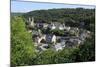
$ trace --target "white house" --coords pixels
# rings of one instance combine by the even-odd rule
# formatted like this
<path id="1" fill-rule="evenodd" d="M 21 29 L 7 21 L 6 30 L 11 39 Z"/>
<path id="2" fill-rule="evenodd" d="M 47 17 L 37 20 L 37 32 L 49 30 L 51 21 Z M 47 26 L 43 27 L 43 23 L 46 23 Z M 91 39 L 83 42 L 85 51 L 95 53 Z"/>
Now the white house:
<path id="1" fill-rule="evenodd" d="M 58 44 L 54 45 L 54 48 L 56 51 L 61 50 L 65 47 L 65 45 L 61 43 L 56 43 Z"/>
<path id="2" fill-rule="evenodd" d="M 39 36 L 35 38 L 38 45 L 39 44 L 40 44 L 43 39 L 46 40 L 45 38 L 46 36 L 44 34 L 43 36 Z"/>
<path id="3" fill-rule="evenodd" d="M 65 25 L 66 24 L 62 24 L 58 22 L 50 22 L 52 23 L 47 26 L 52 30 L 55 29 L 64 30 L 66 28 Z"/>
<path id="4" fill-rule="evenodd" d="M 43 43 L 41 41 L 43 40 L 48 43 L 54 43 L 55 45 L 56 41 L 56 36 L 51 34 L 46 34 L 48 35 L 39 35 L 36 37 L 35 38 L 35 42 L 38 44 Z"/>
<path id="5" fill-rule="evenodd" d="M 56 37 L 57 36 L 53 35 L 51 41 L 51 42 L 55 44 L 56 42 Z"/>
<path id="6" fill-rule="evenodd" d="M 46 37 L 46 42 L 49 43 L 54 43 L 55 45 L 56 41 L 56 36 L 52 34 L 47 34 Z"/>
<path id="7" fill-rule="evenodd" d="M 53 23 L 52 23 L 47 26 L 52 30 L 57 28 L 56 27 Z"/>
<path id="8" fill-rule="evenodd" d="M 45 47 L 48 47 L 48 44 L 41 44 L 43 45 L 39 46 L 40 49 L 44 51 L 48 49 Z"/>
<path id="9" fill-rule="evenodd" d="M 64 28 L 67 30 L 68 31 L 72 28 L 68 26 Z"/>

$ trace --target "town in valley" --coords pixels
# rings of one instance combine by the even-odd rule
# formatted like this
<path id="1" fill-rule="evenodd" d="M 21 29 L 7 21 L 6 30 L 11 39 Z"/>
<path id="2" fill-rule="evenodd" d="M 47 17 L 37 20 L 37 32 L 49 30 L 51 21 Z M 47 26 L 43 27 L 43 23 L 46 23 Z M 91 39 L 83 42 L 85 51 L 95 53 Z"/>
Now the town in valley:
<path id="1" fill-rule="evenodd" d="M 32 39 L 34 43 L 35 48 L 36 46 L 36 51 L 39 52 L 44 51 L 50 49 L 54 50 L 55 51 L 63 50 L 65 48 L 70 48 L 84 44 L 84 41 L 87 39 L 85 38 L 90 38 L 91 36 L 91 32 L 85 29 L 84 28 L 84 22 L 80 22 L 80 24 L 78 24 L 78 27 L 73 27 L 66 25 L 63 23 L 58 22 L 56 21 L 54 22 L 52 21 L 48 23 L 45 23 L 45 22 L 41 20 L 37 22 L 34 22 L 34 17 L 29 17 L 28 19 L 27 17 L 26 23 L 26 27 L 28 32 L 31 33 L 32 33 Z"/>

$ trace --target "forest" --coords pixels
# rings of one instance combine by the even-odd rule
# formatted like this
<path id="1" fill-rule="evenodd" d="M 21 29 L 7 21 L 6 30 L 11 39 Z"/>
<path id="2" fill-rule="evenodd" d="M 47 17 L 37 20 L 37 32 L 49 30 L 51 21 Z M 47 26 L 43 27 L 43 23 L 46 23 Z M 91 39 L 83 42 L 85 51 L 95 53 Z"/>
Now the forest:
<path id="1" fill-rule="evenodd" d="M 62 8 L 60 9 L 55 9 L 41 10 L 37 10 L 29 12 L 16 16 L 11 15 L 11 66 L 13 67 L 17 66 L 30 65 L 34 65 L 47 64 L 51 64 L 66 63 L 83 62 L 91 61 L 95 61 L 95 9 L 91 9 L 77 8 Z M 33 43 L 31 33 L 28 33 L 26 27 L 26 21 L 28 17 L 34 17 L 35 19 L 35 23 L 40 22 L 48 23 L 52 21 L 56 21 L 61 23 L 65 23 L 65 25 L 74 27 L 78 27 L 80 23 L 81 22 L 85 22 L 85 24 L 84 29 L 88 30 L 92 32 L 92 37 L 87 39 L 86 40 L 84 44 L 82 45 L 71 48 L 66 48 L 61 51 L 56 52 L 50 49 L 42 52 L 40 53 L 35 52 L 34 41 Z"/>
<path id="2" fill-rule="evenodd" d="M 55 9 L 41 10 L 37 10 L 29 12 L 23 15 L 23 17 L 27 19 L 27 18 L 32 16 L 33 17 L 35 18 L 35 22 L 39 22 L 42 21 L 48 23 L 52 21 L 57 21 L 63 23 L 65 23 L 67 25 L 74 26 L 78 27 L 80 22 L 85 22 L 85 27 L 83 27 L 89 30 L 94 31 L 94 27 L 95 23 L 94 25 L 95 19 L 95 9 L 90 9 L 78 8 L 74 9 L 68 8 L 66 9 L 62 8 L 60 9 Z"/>

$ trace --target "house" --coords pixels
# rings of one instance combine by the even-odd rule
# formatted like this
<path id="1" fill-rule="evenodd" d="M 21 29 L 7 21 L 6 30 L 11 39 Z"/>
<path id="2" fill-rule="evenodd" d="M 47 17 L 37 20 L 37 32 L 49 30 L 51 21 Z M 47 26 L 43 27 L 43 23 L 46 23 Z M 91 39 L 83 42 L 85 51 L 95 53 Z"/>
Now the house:
<path id="1" fill-rule="evenodd" d="M 69 41 L 75 44 L 79 44 L 79 38 L 70 38 L 70 40 Z"/>
<path id="2" fill-rule="evenodd" d="M 37 28 L 43 28 L 43 23 L 41 22 L 37 22 L 36 25 Z"/>
<path id="3" fill-rule="evenodd" d="M 46 43 L 54 43 L 55 45 L 56 41 L 56 36 L 52 34 L 48 34 L 44 35 L 46 34 L 43 34 L 39 35 L 41 34 L 37 34 L 33 36 L 33 40 L 38 44 L 45 42 Z"/>
<path id="4" fill-rule="evenodd" d="M 47 26 L 52 30 L 55 29 L 64 30 L 65 28 L 65 24 L 62 24 L 58 22 L 50 22 L 52 23 Z"/>
<path id="5" fill-rule="evenodd" d="M 47 50 L 49 48 L 48 45 L 49 44 L 43 44 L 40 46 L 38 47 L 43 51 Z"/>
<path id="6" fill-rule="evenodd" d="M 52 34 L 47 34 L 46 37 L 46 42 L 49 43 L 54 43 L 55 45 L 56 41 L 56 36 Z"/>
<path id="7" fill-rule="evenodd" d="M 79 36 L 80 38 L 80 39 L 84 41 L 86 39 L 84 38 L 89 38 L 90 36 L 90 31 L 84 30 L 82 31 L 81 31 Z"/>
<path id="8" fill-rule="evenodd" d="M 39 28 L 47 28 L 48 26 L 48 24 L 42 21 L 38 21 L 36 24 L 36 27 Z"/>
<path id="9" fill-rule="evenodd" d="M 64 28 L 66 29 L 64 30 L 68 31 L 72 28 L 69 26 L 68 26 Z"/>
<path id="10" fill-rule="evenodd" d="M 42 40 L 46 40 L 45 37 L 45 35 L 40 35 L 35 38 L 35 42 L 37 42 L 37 44 L 40 44 Z"/>
<path id="11" fill-rule="evenodd" d="M 85 22 L 80 22 L 80 28 L 84 28 L 85 26 Z"/>
<path id="12" fill-rule="evenodd" d="M 52 23 L 48 25 L 48 28 L 52 29 L 50 30 L 56 29 L 56 26 Z"/>
<path id="13" fill-rule="evenodd" d="M 48 28 L 48 24 L 46 23 L 44 23 L 43 26 L 44 29 L 47 29 Z"/>
<path id="14" fill-rule="evenodd" d="M 69 47 L 67 48 L 72 47 L 74 46 L 74 43 L 69 41 L 66 41 L 66 43 L 65 47 Z"/>
<path id="15" fill-rule="evenodd" d="M 58 43 L 54 45 L 54 49 L 57 51 L 61 50 L 66 46 L 64 45 L 66 44 Z"/>
<path id="16" fill-rule="evenodd" d="M 34 30 L 32 30 L 32 35 L 38 35 L 40 33 L 38 31 Z"/>
<path id="17" fill-rule="evenodd" d="M 57 28 L 60 30 L 64 30 L 66 28 L 64 22 L 62 25 L 61 22 L 59 25 L 55 25 L 60 27 Z"/>
<path id="18" fill-rule="evenodd" d="M 77 36 L 76 37 L 80 36 L 79 35 L 79 28 L 73 27 L 69 30 L 70 34 Z"/>

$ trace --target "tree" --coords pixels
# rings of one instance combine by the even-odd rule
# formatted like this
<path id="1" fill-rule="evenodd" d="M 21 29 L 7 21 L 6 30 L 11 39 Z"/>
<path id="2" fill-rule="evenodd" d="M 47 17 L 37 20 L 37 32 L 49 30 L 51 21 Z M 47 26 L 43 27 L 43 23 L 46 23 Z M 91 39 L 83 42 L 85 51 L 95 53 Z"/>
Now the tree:
<path id="1" fill-rule="evenodd" d="M 37 57 L 34 62 L 36 65 L 39 64 L 53 64 L 54 62 L 53 63 L 54 59 L 54 55 L 57 53 L 53 51 L 54 50 L 49 49 L 45 51 L 44 51 L 41 53 L 37 55 Z"/>
<path id="2" fill-rule="evenodd" d="M 50 32 L 56 35 L 62 35 L 60 36 L 64 35 L 64 30 L 54 29 L 55 30 L 50 30 Z"/>
<path id="3" fill-rule="evenodd" d="M 79 50 L 76 56 L 76 61 L 79 62 L 84 62 L 91 61 L 95 61 L 95 38 L 93 33 L 92 38 L 86 40 L 84 44 L 79 47 Z"/>
<path id="4" fill-rule="evenodd" d="M 12 17 L 11 20 L 11 66 L 24 65 L 28 65 L 32 63 L 31 60 L 32 62 L 32 60 L 35 56 L 35 50 L 34 45 L 31 38 L 31 34 L 28 33 L 25 28 L 25 24 L 22 17 L 19 17 L 15 16 L 17 17 Z"/>

